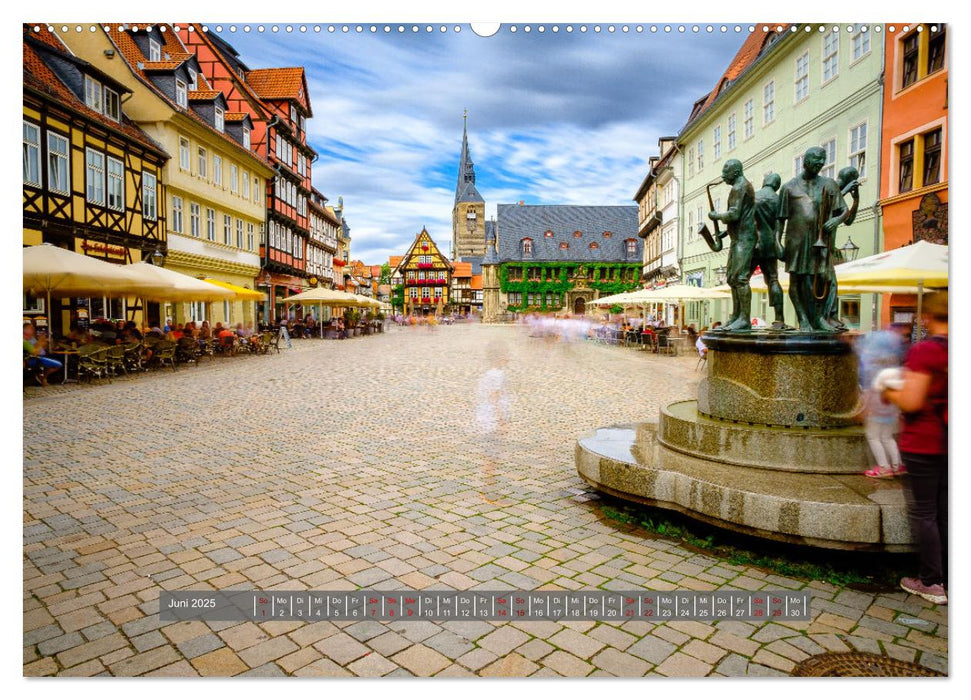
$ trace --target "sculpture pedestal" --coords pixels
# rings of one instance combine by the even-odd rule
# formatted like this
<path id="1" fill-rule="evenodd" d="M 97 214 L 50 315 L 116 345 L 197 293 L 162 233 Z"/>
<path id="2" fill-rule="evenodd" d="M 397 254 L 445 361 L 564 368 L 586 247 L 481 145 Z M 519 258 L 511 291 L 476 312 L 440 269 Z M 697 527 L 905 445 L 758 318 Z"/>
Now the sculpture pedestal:
<path id="1" fill-rule="evenodd" d="M 902 487 L 898 480 L 871 480 L 861 474 L 870 462 L 859 414 L 856 360 L 848 344 L 838 337 L 758 332 L 703 336 L 709 350 L 708 375 L 701 383 L 698 400 L 673 402 L 661 410 L 657 421 L 599 429 L 578 439 L 575 464 L 582 479 L 609 494 L 650 505 L 676 510 L 711 524 L 766 538 L 828 548 L 909 552 L 914 549 Z"/>

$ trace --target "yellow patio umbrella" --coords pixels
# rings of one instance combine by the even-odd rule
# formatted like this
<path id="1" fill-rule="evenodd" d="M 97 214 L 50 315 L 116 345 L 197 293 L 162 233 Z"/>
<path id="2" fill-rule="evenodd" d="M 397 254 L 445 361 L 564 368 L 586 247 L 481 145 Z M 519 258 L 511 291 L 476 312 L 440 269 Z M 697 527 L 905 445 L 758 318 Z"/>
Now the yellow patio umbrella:
<path id="1" fill-rule="evenodd" d="M 262 301 L 266 298 L 267 294 L 219 280 L 207 277 L 203 281 L 229 290 L 235 293 L 235 300 L 244 301 Z"/>

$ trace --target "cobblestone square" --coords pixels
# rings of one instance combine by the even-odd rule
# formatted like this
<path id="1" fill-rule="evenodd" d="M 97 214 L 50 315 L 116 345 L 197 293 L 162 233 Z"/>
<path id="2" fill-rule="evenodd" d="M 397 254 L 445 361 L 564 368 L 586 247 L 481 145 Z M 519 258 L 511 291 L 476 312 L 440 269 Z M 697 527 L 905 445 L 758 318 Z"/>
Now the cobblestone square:
<path id="1" fill-rule="evenodd" d="M 529 336 L 522 327 L 461 324 L 434 329 L 392 328 L 384 334 L 341 341 L 295 340 L 293 349 L 266 356 L 222 358 L 103 384 L 24 390 L 23 529 L 23 675 L 378 676 L 690 676 L 787 675 L 796 662 L 826 650 L 875 652 L 947 670 L 947 611 L 899 591 L 879 593 L 843 590 L 821 582 L 788 580 L 753 568 L 730 564 L 604 521 L 574 467 L 574 445 L 581 431 L 643 420 L 674 399 L 692 397 L 700 377 L 694 356 L 660 357 L 632 349 L 588 343 L 556 344 Z M 812 588 L 813 620 L 789 625 L 743 623 L 471 622 L 173 623 L 157 619 L 158 597 L 162 590 L 219 588 L 296 589 L 585 589 L 711 590 Z M 477 385 L 494 352 L 507 353 L 506 377 L 512 397 L 509 425 L 498 440 L 484 441 L 475 425 Z"/>

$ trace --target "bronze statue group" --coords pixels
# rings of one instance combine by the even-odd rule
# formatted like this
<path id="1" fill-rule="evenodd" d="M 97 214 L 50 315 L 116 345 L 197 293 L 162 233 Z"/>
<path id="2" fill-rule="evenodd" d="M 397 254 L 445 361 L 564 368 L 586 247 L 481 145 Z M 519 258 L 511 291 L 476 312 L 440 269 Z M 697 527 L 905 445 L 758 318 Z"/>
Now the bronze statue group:
<path id="1" fill-rule="evenodd" d="M 847 329 L 839 318 L 835 269 L 840 253 L 835 246 L 835 232 L 841 224 L 852 224 L 858 208 L 858 172 L 850 166 L 841 170 L 837 180 L 819 174 L 826 162 L 826 151 L 820 147 L 811 147 L 804 153 L 802 173 L 783 185 L 777 173 L 767 173 L 758 192 L 744 175 L 741 162 L 735 159 L 727 160 L 720 179 L 731 187 L 726 212 L 710 211 L 708 216 L 714 222 L 715 236 L 703 224 L 699 232 L 715 252 L 722 249 L 722 237 L 730 238 L 727 275 L 733 301 L 731 317 L 719 332 L 751 331 L 751 296 L 750 279 L 756 268 L 761 268 L 769 292 L 769 301 L 775 313 L 772 330 L 793 330 L 783 322 L 783 294 L 778 278 L 778 261 L 782 260 L 790 277 L 789 296 L 794 308 L 800 332 L 836 333 Z M 852 204 L 847 207 L 844 197 L 851 194 Z M 726 232 L 719 231 L 718 223 L 726 224 Z"/>

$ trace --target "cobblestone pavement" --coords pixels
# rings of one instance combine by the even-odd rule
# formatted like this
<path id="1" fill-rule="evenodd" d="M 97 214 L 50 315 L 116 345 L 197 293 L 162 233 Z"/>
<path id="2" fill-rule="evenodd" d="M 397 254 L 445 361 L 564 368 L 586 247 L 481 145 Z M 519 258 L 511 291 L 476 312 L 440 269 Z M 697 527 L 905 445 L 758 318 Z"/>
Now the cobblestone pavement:
<path id="1" fill-rule="evenodd" d="M 511 327 L 460 325 L 435 329 L 408 328 L 346 341 L 295 341 L 293 350 L 265 357 L 217 358 L 200 366 L 161 371 L 100 386 L 30 388 L 24 396 L 24 675 L 279 676 L 701 676 L 786 675 L 798 661 L 825 651 L 861 650 L 947 670 L 947 610 L 901 592 L 875 594 L 785 578 L 706 556 L 603 520 L 574 467 L 573 451 L 577 434 L 594 427 L 643 419 L 669 400 L 693 395 L 699 378 L 693 357 L 656 357 L 629 349 L 591 345 L 551 345 Z M 807 589 L 813 594 L 813 620 L 787 623 L 508 622 L 168 623 L 156 617 L 161 590 L 228 587 L 268 589 L 616 589 Z M 478 378 L 500 347 L 508 353 L 507 375 L 512 389 L 511 426 L 499 449 L 477 437 L 474 420 Z"/>

